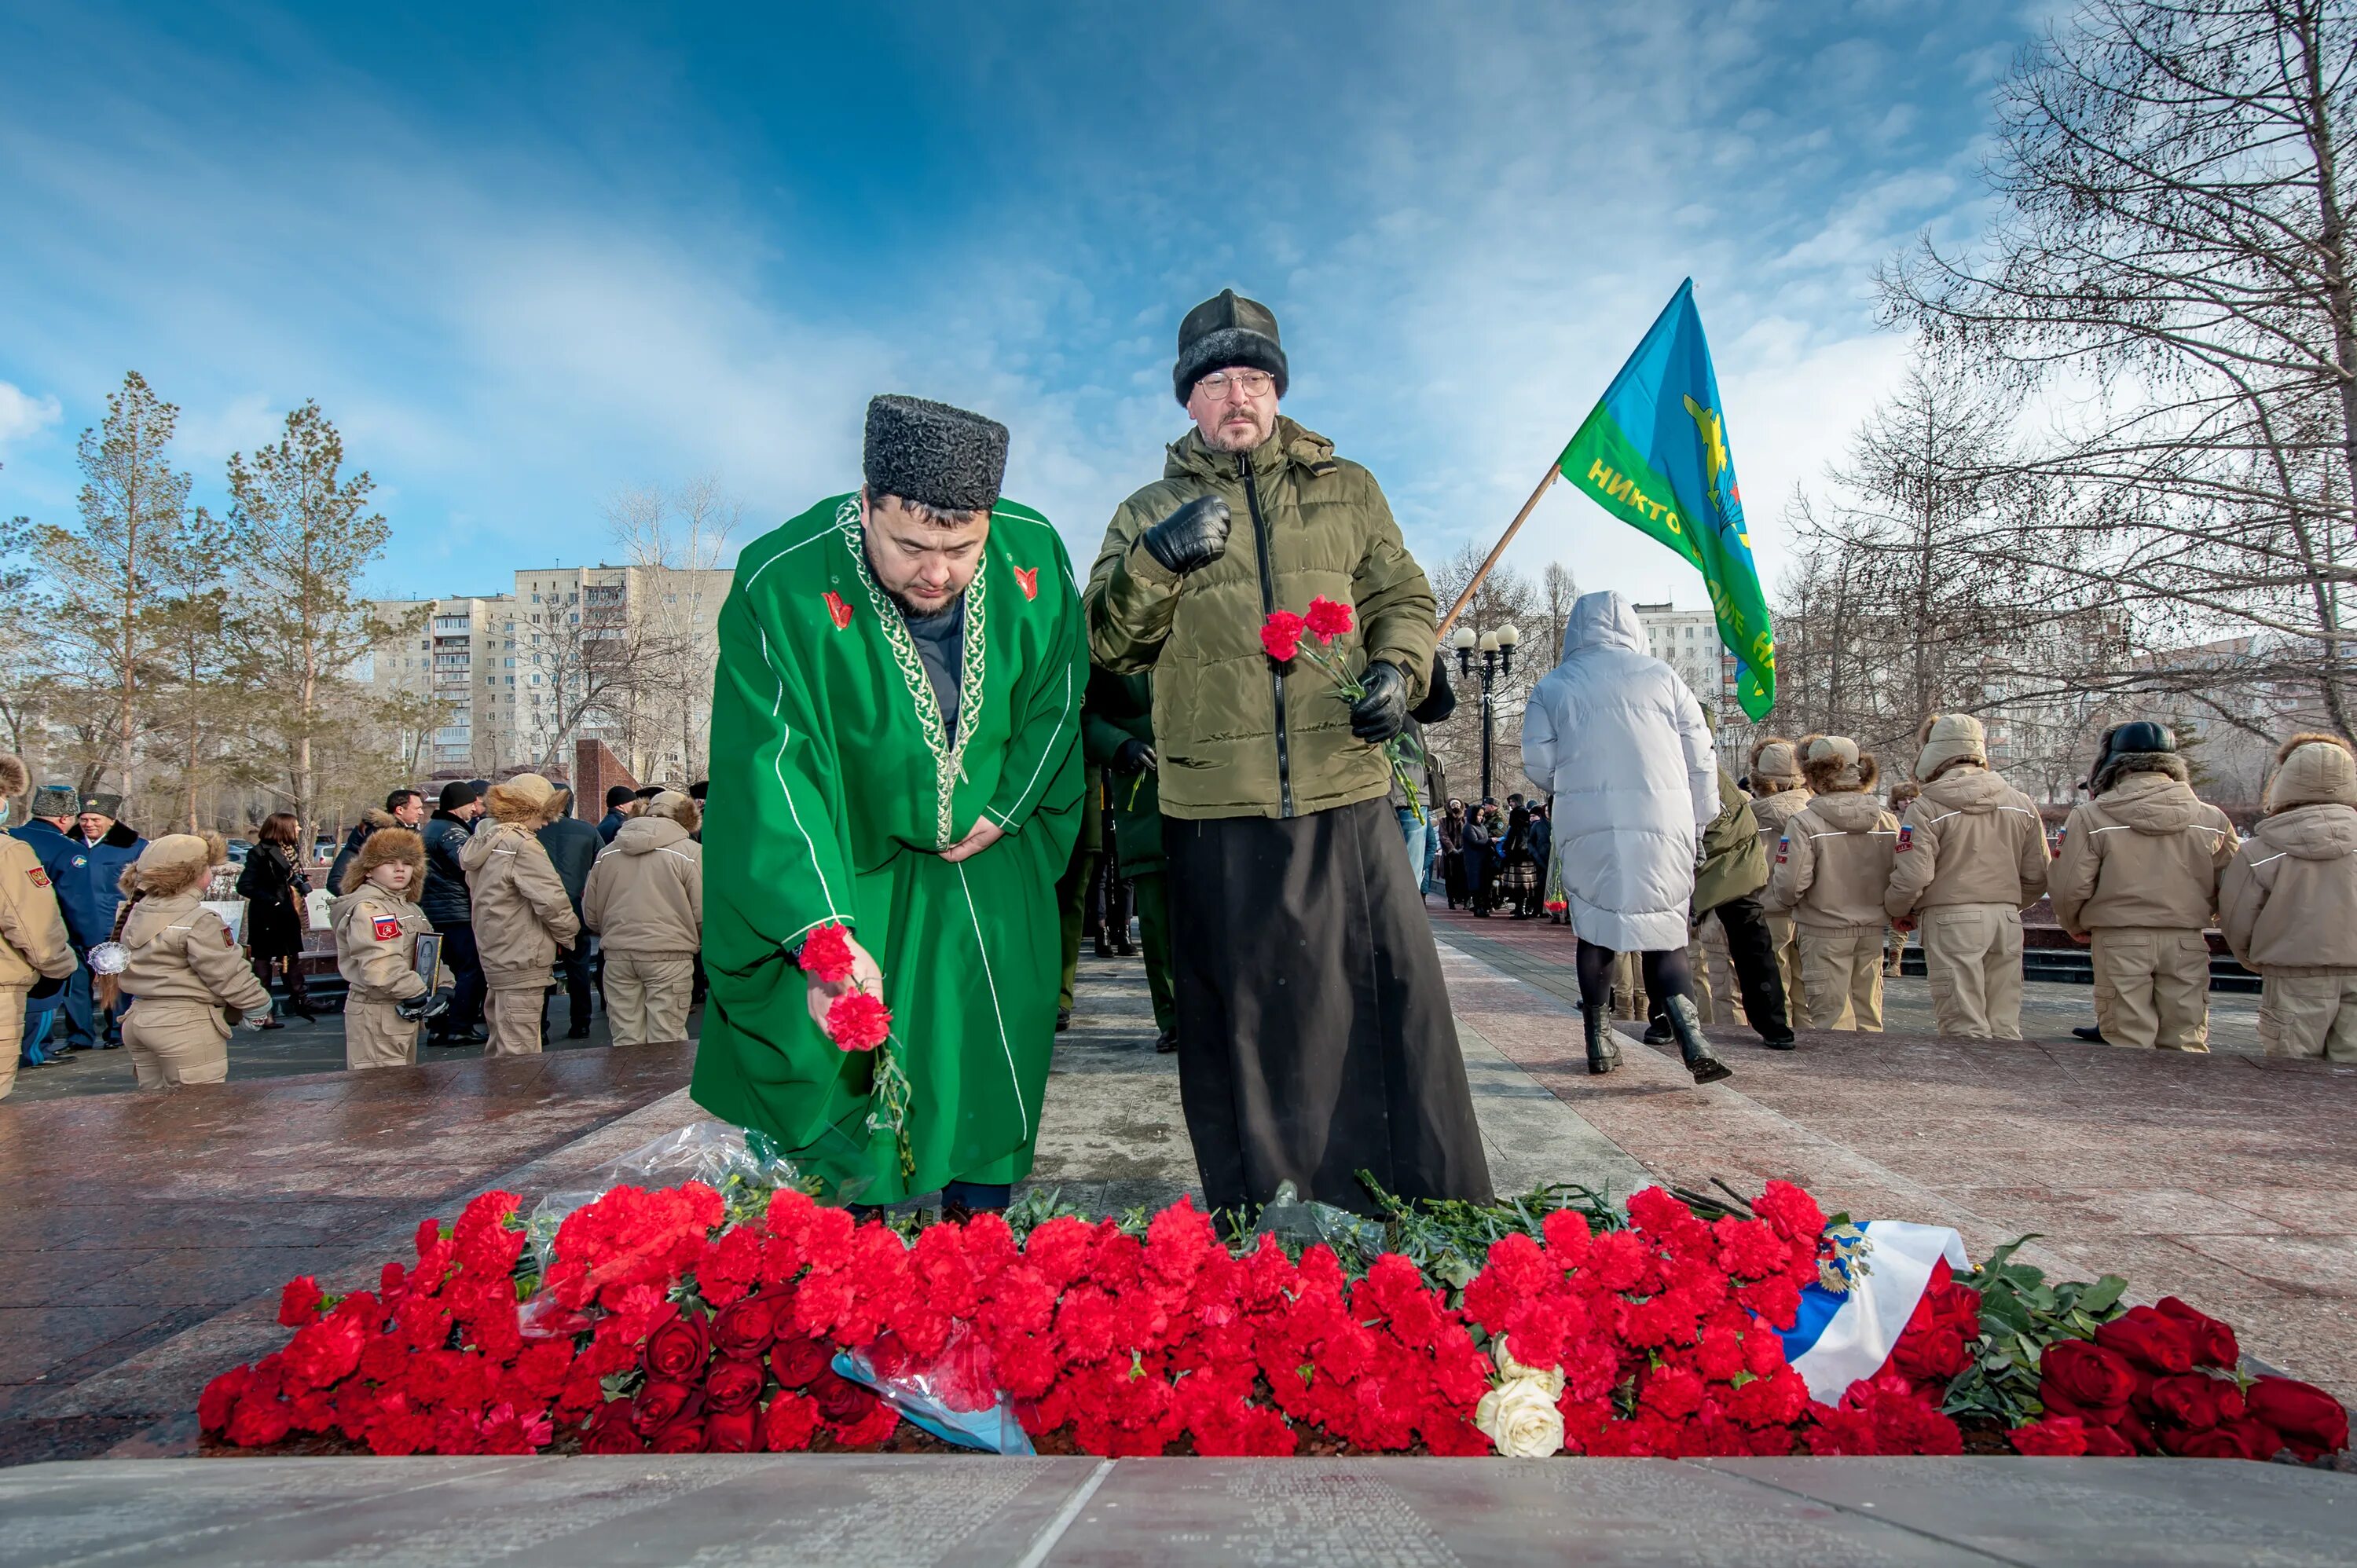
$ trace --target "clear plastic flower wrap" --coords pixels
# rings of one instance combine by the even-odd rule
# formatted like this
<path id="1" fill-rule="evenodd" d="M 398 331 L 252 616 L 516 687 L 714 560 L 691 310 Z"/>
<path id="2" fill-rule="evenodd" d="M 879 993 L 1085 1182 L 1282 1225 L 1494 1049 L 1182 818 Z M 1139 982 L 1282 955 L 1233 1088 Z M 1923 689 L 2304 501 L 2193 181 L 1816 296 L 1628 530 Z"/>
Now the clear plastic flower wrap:
<path id="1" fill-rule="evenodd" d="M 1016 1414 L 1011 1398 L 995 1384 L 988 1353 L 963 1324 L 953 1329 L 939 1356 L 923 1364 L 904 1366 L 891 1375 L 879 1372 L 866 1350 L 837 1353 L 833 1369 L 841 1377 L 872 1390 L 910 1423 L 951 1444 L 994 1454 L 1028 1455 L 1036 1452 Z"/>
<path id="2" fill-rule="evenodd" d="M 536 1272 L 545 1274 L 558 1230 L 566 1217 L 616 1188 L 628 1186 L 653 1189 L 697 1180 L 719 1192 L 732 1211 L 762 1201 L 775 1189 L 800 1184 L 802 1175 L 767 1135 L 717 1121 L 704 1121 L 668 1133 L 597 1168 L 588 1187 L 549 1193 L 535 1205 L 526 1219 L 527 1246 Z"/>

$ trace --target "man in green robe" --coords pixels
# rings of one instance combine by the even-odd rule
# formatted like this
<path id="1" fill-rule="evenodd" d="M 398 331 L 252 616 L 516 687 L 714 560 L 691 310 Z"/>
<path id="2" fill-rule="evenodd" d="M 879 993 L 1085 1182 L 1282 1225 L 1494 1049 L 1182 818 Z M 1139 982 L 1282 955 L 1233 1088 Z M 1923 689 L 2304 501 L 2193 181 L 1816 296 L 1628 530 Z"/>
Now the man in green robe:
<path id="1" fill-rule="evenodd" d="M 1056 887 L 1079 827 L 1086 636 L 1066 551 L 1043 516 L 998 496 L 1007 433 L 994 421 L 920 399 L 877 397 L 868 408 L 862 490 L 825 500 L 744 550 L 720 620 L 706 833 L 705 960 L 711 989 L 691 1092 L 712 1113 L 772 1136 L 839 1201 L 880 1205 L 942 1189 L 945 1208 L 995 1209 L 1029 1169 L 1054 1036 L 1059 957 Z M 906 1130 L 916 1169 L 904 1176 L 890 1126 L 869 1120 L 874 1057 L 834 1046 L 822 1024 L 830 1004 L 854 983 L 880 994 L 892 1013 L 891 1050 L 912 1083 Z M 831 923 L 851 933 L 854 980 L 830 986 L 797 966 L 804 940 Z"/>

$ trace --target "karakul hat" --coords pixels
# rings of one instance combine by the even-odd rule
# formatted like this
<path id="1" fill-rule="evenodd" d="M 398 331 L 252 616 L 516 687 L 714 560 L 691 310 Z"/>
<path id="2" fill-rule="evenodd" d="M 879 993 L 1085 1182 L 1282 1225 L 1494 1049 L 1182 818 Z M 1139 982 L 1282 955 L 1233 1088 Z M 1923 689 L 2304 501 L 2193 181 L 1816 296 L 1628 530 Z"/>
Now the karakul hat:
<path id="1" fill-rule="evenodd" d="M 999 499 L 1009 438 L 1006 427 L 987 417 L 941 403 L 899 394 L 873 397 L 867 408 L 864 448 L 864 478 L 871 499 L 888 495 L 951 511 L 987 510 Z"/>
<path id="2" fill-rule="evenodd" d="M 34 792 L 29 810 L 31 815 L 38 817 L 72 816 L 78 812 L 79 796 L 70 785 L 51 783 L 41 786 Z"/>
<path id="3" fill-rule="evenodd" d="M 2348 743 L 2334 736 L 2309 733 L 2294 736 L 2278 752 L 2279 768 L 2266 790 L 2265 804 L 2267 811 L 2281 811 L 2296 806 L 2326 803 L 2357 807 L 2357 757 L 2353 757 Z"/>
<path id="4" fill-rule="evenodd" d="M 1951 762 L 1968 761 L 1986 767 L 1986 730 L 1979 720 L 1970 714 L 1939 714 L 1926 719 L 1920 736 L 1921 750 L 1914 773 L 1919 780 L 1930 779 Z"/>
<path id="5" fill-rule="evenodd" d="M 81 797 L 78 809 L 80 813 L 93 813 L 119 819 L 123 797 L 116 794 L 94 793 Z"/>
<path id="6" fill-rule="evenodd" d="M 1183 407 L 1201 376 L 1229 367 L 1254 368 L 1272 374 L 1280 398 L 1287 388 L 1288 368 L 1275 317 L 1264 304 L 1239 295 L 1231 287 L 1190 310 L 1181 321 L 1174 378 L 1176 398 Z"/>

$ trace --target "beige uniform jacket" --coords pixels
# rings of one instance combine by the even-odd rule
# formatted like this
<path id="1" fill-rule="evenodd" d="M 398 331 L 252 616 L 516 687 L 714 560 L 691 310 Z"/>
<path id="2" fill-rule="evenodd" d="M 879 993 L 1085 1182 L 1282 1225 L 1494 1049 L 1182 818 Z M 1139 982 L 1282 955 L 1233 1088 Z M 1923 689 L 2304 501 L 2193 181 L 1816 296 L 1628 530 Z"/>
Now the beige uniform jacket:
<path id="1" fill-rule="evenodd" d="M 2118 929 L 2198 930 L 2210 924 L 2216 906 L 2219 875 L 2233 859 L 2240 842 L 2225 813 L 2200 800 L 2187 784 L 2160 773 L 2130 774 L 2099 798 L 2072 809 L 2050 875 L 2050 897 L 2057 921 L 2072 934 Z"/>
<path id="2" fill-rule="evenodd" d="M 703 908 L 701 848 L 677 822 L 659 816 L 628 820 L 598 856 L 587 878 L 583 899 L 584 925 L 599 935 L 609 950 L 648 959 L 689 958 L 700 949 Z"/>
<path id="3" fill-rule="evenodd" d="M 2041 819 L 2030 800 L 1994 772 L 1967 764 L 1929 782 L 1902 820 L 1892 875 L 1885 902 L 1886 913 L 1894 919 L 1943 905 L 1996 904 L 2025 908 L 2046 893 L 2049 858 Z"/>
<path id="4" fill-rule="evenodd" d="M 336 939 L 339 971 L 347 983 L 351 1000 L 397 1003 L 425 994 L 428 982 L 415 970 L 414 938 L 433 929 L 419 906 L 375 883 L 363 881 L 357 888 L 338 897 L 331 906 L 331 919 Z"/>
<path id="5" fill-rule="evenodd" d="M 121 939 L 130 956 L 119 982 L 122 992 L 139 1001 L 190 1001 L 231 1008 L 242 1014 L 264 1014 L 271 1008 L 270 994 L 253 972 L 245 950 L 235 941 L 219 915 L 204 908 L 194 891 L 170 897 L 141 898 L 124 924 Z"/>
<path id="6" fill-rule="evenodd" d="M 2222 874 L 2220 893 L 2222 931 L 2238 961 L 2260 974 L 2290 976 L 2357 972 L 2357 808 L 2322 803 L 2288 809 L 2263 820 Z"/>
<path id="7" fill-rule="evenodd" d="M 1806 789 L 1796 788 L 1753 797 L 1751 804 L 1764 854 L 1772 862 L 1790 820 L 1808 806 L 1813 797 Z"/>
<path id="8" fill-rule="evenodd" d="M 511 823 L 495 823 L 478 829 L 460 852 L 460 863 L 468 876 L 472 904 L 472 926 L 487 986 L 492 990 L 545 985 L 557 949 L 576 940 L 580 928 L 565 888 L 546 852 L 533 832 Z"/>
<path id="9" fill-rule="evenodd" d="M 76 965 L 54 889 L 35 851 L 20 839 L 0 835 L 0 989 L 28 989 L 41 978 L 62 979 L 73 973 Z"/>
<path id="10" fill-rule="evenodd" d="M 1860 791 L 1818 795 L 1789 821 L 1774 863 L 1765 901 L 1770 908 L 1789 909 L 1797 924 L 1814 929 L 1867 929 L 1878 931 L 1887 923 L 1884 901 L 1891 878 L 1900 823 L 1877 797 Z"/>

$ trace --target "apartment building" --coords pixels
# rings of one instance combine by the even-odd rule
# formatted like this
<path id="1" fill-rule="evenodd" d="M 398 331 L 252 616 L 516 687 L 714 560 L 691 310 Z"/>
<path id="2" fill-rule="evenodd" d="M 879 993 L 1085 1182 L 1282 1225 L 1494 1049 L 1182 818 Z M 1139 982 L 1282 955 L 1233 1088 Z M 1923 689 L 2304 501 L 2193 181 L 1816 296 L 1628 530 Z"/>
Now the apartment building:
<path id="1" fill-rule="evenodd" d="M 483 777 L 560 760 L 578 738 L 603 740 L 641 779 L 685 781 L 704 771 L 718 616 L 734 577 L 730 571 L 597 564 L 521 569 L 507 594 L 378 602 L 379 618 L 399 624 L 425 611 L 423 629 L 380 651 L 362 678 L 385 696 L 400 692 L 432 695 L 445 704 L 424 757 L 437 777 Z"/>

